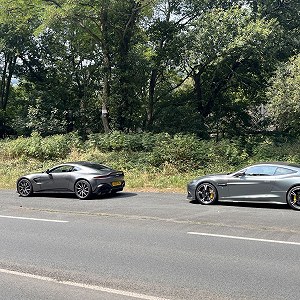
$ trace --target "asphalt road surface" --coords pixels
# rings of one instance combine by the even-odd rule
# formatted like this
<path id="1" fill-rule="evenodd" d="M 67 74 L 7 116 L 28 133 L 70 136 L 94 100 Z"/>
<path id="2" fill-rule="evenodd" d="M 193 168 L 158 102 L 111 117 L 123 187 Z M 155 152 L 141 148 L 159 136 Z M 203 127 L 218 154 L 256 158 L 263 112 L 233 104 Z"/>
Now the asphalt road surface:
<path id="1" fill-rule="evenodd" d="M 123 300 L 136 299 L 161 300 L 172 299 L 273 299 L 300 299 L 299 275 L 300 271 L 300 212 L 289 209 L 287 205 L 273 204 L 246 204 L 226 203 L 210 206 L 199 205 L 190 203 L 183 194 L 143 193 L 121 193 L 115 196 L 84 201 L 68 195 L 41 195 L 28 198 L 21 198 L 13 191 L 0 191 L 0 242 L 0 299 L 12 300 L 25 299 L 86 299 Z"/>

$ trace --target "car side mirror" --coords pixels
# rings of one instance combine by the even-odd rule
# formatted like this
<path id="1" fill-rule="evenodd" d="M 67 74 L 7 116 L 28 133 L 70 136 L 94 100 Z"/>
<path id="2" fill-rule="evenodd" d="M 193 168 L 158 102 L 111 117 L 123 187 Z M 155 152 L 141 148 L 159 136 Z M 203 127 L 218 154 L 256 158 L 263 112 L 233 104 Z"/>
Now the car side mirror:
<path id="1" fill-rule="evenodd" d="M 238 172 L 234 174 L 234 177 L 241 177 L 245 175 L 245 172 Z"/>
<path id="2" fill-rule="evenodd" d="M 50 170 L 48 169 L 44 172 L 48 174 L 50 173 Z"/>

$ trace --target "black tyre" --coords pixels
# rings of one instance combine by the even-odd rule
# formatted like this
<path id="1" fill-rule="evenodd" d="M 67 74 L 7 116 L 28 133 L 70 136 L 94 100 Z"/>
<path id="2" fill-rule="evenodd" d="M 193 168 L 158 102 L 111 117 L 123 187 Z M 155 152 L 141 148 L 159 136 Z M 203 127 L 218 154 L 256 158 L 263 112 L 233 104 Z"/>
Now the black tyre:
<path id="1" fill-rule="evenodd" d="M 18 181 L 17 186 L 17 192 L 18 192 L 20 196 L 24 197 L 28 197 L 32 195 L 33 193 L 33 187 L 30 181 L 31 180 L 29 180 L 25 178 L 22 178 Z"/>
<path id="2" fill-rule="evenodd" d="M 75 193 L 78 198 L 83 200 L 90 199 L 92 195 L 92 190 L 91 186 L 89 182 L 85 180 L 78 180 L 75 184 L 74 191 L 75 189 Z"/>
<path id="3" fill-rule="evenodd" d="M 198 185 L 196 189 L 196 198 L 199 203 L 206 205 L 212 204 L 217 202 L 218 198 L 217 190 L 216 190 L 215 186 L 209 183 L 202 183 Z"/>
<path id="4" fill-rule="evenodd" d="M 290 207 L 295 210 L 300 210 L 300 185 L 296 186 L 295 186 L 290 189 L 287 194 L 287 202 Z"/>

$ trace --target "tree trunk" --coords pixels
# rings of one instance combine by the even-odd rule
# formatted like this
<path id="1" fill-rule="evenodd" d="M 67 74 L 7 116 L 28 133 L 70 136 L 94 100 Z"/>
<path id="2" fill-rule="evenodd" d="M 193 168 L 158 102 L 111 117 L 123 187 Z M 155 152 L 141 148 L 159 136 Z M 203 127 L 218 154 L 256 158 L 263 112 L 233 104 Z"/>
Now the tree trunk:
<path id="1" fill-rule="evenodd" d="M 147 109 L 147 123 L 146 125 L 147 129 L 151 130 L 153 124 L 154 118 L 154 114 L 155 96 L 155 91 L 158 73 L 158 71 L 157 69 L 153 69 L 151 73 L 151 76 L 149 86 L 149 95 Z"/>
<path id="2" fill-rule="evenodd" d="M 5 55 L 5 60 L 2 74 L 1 85 L 1 91 L 0 95 L 1 99 L 1 104 L 0 108 L 5 111 L 7 106 L 9 94 L 10 94 L 10 89 L 12 77 L 15 68 L 17 57 L 13 55 L 14 56 L 7 54 L 9 55 Z"/>
<path id="3" fill-rule="evenodd" d="M 131 81 L 132 81 L 131 74 L 132 67 L 129 60 L 129 56 L 131 48 L 132 39 L 135 33 L 134 29 L 140 12 L 141 6 L 139 1 L 130 0 L 128 8 L 128 18 L 126 22 L 125 26 L 120 33 L 119 50 L 119 63 L 118 65 L 120 73 L 119 78 L 120 92 L 121 100 L 118 107 L 118 115 L 117 117 L 118 129 L 122 131 L 131 129 L 133 121 L 132 118 L 134 108 L 134 100 L 133 91 Z"/>
<path id="4" fill-rule="evenodd" d="M 197 108 L 199 113 L 200 114 L 202 119 L 204 119 L 210 114 L 214 103 L 214 99 L 210 98 L 211 99 L 203 99 L 203 95 L 201 78 L 202 72 L 204 70 L 197 70 L 199 71 L 194 71 L 192 77 L 193 75 L 194 85 L 194 89 L 196 97 Z"/>
<path id="5" fill-rule="evenodd" d="M 103 74 L 104 72 L 103 81 L 103 87 L 101 99 L 102 103 L 102 114 L 101 116 L 105 134 L 110 132 L 108 113 L 109 104 L 108 106 L 110 95 L 110 88 L 111 68 L 110 57 L 109 44 L 108 11 L 108 5 L 107 1 L 104 1 L 101 10 L 101 17 L 100 19 L 101 23 L 102 35 L 101 42 L 104 59 L 103 62 Z"/>
<path id="6" fill-rule="evenodd" d="M 109 133 L 110 131 L 109 122 L 107 105 L 109 97 L 109 79 L 106 73 L 104 75 L 104 79 L 102 95 L 102 115 L 101 115 L 103 127 L 104 127 L 104 131 L 105 133 Z"/>

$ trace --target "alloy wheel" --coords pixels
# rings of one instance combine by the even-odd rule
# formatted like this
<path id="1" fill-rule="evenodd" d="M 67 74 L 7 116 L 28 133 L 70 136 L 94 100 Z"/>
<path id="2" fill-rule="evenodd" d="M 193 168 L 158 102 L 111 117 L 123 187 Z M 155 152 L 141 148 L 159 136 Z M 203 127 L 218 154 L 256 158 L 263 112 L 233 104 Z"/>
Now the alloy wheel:
<path id="1" fill-rule="evenodd" d="M 290 206 L 292 208 L 296 210 L 300 210 L 300 186 L 296 186 L 289 190 L 289 191 L 287 195 L 287 202 Z"/>
<path id="2" fill-rule="evenodd" d="M 199 185 L 196 190 L 196 198 L 198 201 L 199 202 L 203 204 L 211 204 L 217 201 L 217 193 L 216 189 L 212 184 L 208 183 L 203 183 Z"/>
<path id="3" fill-rule="evenodd" d="M 18 183 L 17 189 L 20 196 L 25 197 L 30 196 L 32 194 L 33 190 L 31 182 L 27 179 L 23 178 Z"/>
<path id="4" fill-rule="evenodd" d="M 76 196 L 80 199 L 86 199 L 90 198 L 91 194 L 91 187 L 89 183 L 85 180 L 79 180 L 75 185 L 75 190 Z"/>

